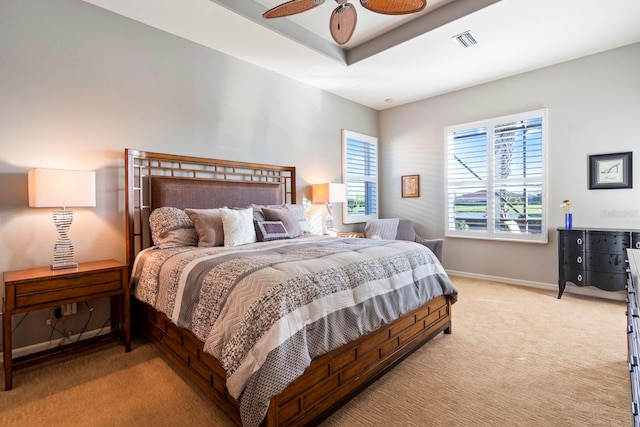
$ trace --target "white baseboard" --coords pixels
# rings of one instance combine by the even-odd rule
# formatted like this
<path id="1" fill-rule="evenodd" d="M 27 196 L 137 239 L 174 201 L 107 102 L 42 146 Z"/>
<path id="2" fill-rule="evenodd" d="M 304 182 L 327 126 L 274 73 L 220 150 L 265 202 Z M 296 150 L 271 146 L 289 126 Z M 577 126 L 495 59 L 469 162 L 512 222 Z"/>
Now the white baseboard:
<path id="1" fill-rule="evenodd" d="M 81 334 L 76 334 L 66 338 L 57 338 L 50 341 L 35 344 L 23 347 L 12 349 L 12 356 L 13 359 L 53 348 L 63 344 L 67 344 L 71 342 L 76 342 Z M 90 338 L 101 335 L 109 334 L 112 328 L 108 326 L 103 328 L 90 331 L 85 331 L 82 335 L 86 338 Z M 0 352 L 2 357 L 5 355 Z"/>
<path id="2" fill-rule="evenodd" d="M 520 280 L 472 273 L 450 270 L 446 270 L 449 275 L 484 280 L 493 281 L 503 283 L 549 290 L 553 291 L 557 294 L 559 290 L 557 284 L 550 284 L 546 283 Z M 626 301 L 627 291 L 606 291 L 593 287 L 579 287 L 567 282 L 563 295 L 569 293 L 580 295 L 620 301 Z"/>

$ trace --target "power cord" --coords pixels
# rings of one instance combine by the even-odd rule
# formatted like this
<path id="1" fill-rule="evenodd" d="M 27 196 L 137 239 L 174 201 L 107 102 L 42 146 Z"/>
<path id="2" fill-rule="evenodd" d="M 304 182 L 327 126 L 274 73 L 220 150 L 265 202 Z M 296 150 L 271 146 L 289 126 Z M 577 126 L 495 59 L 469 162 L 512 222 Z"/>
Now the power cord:
<path id="1" fill-rule="evenodd" d="M 85 304 L 89 312 L 89 315 L 78 337 L 76 342 L 80 341 L 82 336 L 86 330 L 91 319 L 94 308 L 95 307 L 91 307 L 87 301 L 85 301 Z"/>

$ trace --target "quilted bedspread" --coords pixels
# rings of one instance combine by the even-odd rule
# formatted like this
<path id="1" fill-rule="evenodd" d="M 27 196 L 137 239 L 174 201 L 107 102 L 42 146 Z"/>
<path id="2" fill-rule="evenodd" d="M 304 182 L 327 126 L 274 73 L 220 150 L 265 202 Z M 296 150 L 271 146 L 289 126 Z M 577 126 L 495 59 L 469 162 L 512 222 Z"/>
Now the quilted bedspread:
<path id="1" fill-rule="evenodd" d="M 227 388 L 239 403 L 243 426 L 256 426 L 263 420 L 271 398 L 279 393 L 308 367 L 312 359 L 372 331 L 442 294 L 458 295 L 443 268 L 430 250 L 414 242 L 312 236 L 298 239 L 264 242 L 235 247 L 181 247 L 166 249 L 151 248 L 141 252 L 135 262 L 132 283 L 134 296 L 163 313 L 179 326 L 189 330 L 204 343 L 204 349 L 219 360 L 227 372 Z"/>

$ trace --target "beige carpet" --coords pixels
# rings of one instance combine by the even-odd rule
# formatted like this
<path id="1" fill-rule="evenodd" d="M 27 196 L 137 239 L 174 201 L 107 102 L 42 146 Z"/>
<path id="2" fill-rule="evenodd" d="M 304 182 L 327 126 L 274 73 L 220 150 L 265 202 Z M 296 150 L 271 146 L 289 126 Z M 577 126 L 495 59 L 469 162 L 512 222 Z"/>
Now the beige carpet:
<path id="1" fill-rule="evenodd" d="M 626 323 L 624 303 L 565 294 L 560 301 L 553 292 L 453 277 L 460 291 L 459 301 L 453 307 L 453 334 L 435 338 L 324 422 L 324 426 L 623 426 L 630 424 L 630 396 L 626 357 Z M 0 393 L 0 426 L 232 426 L 231 422 L 173 369 L 152 345 L 135 339 L 132 352 L 125 355 L 122 346 L 114 346 L 22 370 L 14 374 L 14 390 Z"/>

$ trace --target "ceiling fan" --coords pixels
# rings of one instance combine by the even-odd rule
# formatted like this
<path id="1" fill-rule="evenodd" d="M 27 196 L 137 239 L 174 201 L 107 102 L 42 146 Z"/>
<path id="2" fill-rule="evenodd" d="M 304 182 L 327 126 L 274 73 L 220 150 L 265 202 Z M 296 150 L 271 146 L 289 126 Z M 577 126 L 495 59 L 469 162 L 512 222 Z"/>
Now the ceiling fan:
<path id="1" fill-rule="evenodd" d="M 335 0 L 338 6 L 332 13 L 330 19 L 330 32 L 334 40 L 340 45 L 347 43 L 350 39 L 355 29 L 357 18 L 356 11 L 354 5 L 346 0 Z M 408 14 L 418 12 L 426 7 L 426 0 L 360 0 L 361 5 L 368 10 L 378 13 L 391 15 Z M 263 18 L 272 18 L 285 17 L 309 10 L 323 4 L 325 0 L 292 0 L 279 5 L 269 10 L 263 14 Z"/>

